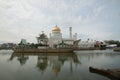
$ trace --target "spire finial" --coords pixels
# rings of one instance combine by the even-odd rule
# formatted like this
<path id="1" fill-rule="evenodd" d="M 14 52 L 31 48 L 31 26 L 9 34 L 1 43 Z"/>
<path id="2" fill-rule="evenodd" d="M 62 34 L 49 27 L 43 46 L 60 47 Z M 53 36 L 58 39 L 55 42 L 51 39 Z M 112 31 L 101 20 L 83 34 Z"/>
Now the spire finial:
<path id="1" fill-rule="evenodd" d="M 57 28 L 57 23 L 56 26 Z"/>

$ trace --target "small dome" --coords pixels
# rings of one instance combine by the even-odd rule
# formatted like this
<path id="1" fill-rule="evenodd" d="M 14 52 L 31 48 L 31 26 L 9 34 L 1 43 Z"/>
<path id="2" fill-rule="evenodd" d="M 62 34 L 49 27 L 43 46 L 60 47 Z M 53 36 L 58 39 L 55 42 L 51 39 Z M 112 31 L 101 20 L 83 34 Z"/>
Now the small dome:
<path id="1" fill-rule="evenodd" d="M 60 31 L 60 29 L 56 24 L 56 26 L 52 28 L 52 31 Z"/>

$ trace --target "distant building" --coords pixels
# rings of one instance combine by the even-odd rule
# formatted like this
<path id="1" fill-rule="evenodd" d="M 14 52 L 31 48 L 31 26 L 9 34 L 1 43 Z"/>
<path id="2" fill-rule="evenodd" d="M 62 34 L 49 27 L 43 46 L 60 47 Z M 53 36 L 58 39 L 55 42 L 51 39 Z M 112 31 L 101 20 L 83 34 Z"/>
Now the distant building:
<path id="1" fill-rule="evenodd" d="M 8 48 L 9 47 L 8 43 L 3 43 L 1 46 L 1 48 Z"/>
<path id="2" fill-rule="evenodd" d="M 47 44 L 48 40 L 47 34 L 46 36 L 45 34 L 42 30 L 42 33 L 38 35 L 40 36 L 36 37 L 37 39 L 38 44 L 45 45 Z"/>
<path id="3" fill-rule="evenodd" d="M 11 49 L 17 45 L 13 43 L 4 43 L 0 45 L 0 49 Z"/>
<path id="4" fill-rule="evenodd" d="M 38 37 L 36 37 L 38 44 L 37 48 L 40 49 L 46 49 L 47 48 L 49 44 L 48 43 L 48 38 L 46 34 L 42 31 L 41 35 L 40 33 Z"/>
<path id="5" fill-rule="evenodd" d="M 118 47 L 117 46 L 117 44 L 109 44 L 105 47 L 110 48 Z"/>
<path id="6" fill-rule="evenodd" d="M 53 47 L 57 47 L 58 44 L 62 42 L 62 34 L 60 29 L 56 24 L 56 26 L 52 28 L 52 33 L 50 33 L 49 44 L 49 46 L 53 48 Z"/>
<path id="7" fill-rule="evenodd" d="M 87 42 L 89 41 L 80 41 L 78 45 L 78 48 L 91 48 L 95 47 L 95 42 L 91 41 Z"/>
<path id="8" fill-rule="evenodd" d="M 21 43 L 20 41 L 19 45 L 27 45 L 27 40 L 25 39 L 21 39 Z"/>

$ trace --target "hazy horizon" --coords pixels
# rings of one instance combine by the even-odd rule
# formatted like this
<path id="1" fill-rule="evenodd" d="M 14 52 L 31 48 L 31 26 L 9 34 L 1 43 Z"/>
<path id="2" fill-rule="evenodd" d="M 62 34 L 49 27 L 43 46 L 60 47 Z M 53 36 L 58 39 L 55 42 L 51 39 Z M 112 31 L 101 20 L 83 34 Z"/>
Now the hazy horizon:
<path id="1" fill-rule="evenodd" d="M 50 34 L 52 29 L 55 25 L 59 25 L 57 26 L 60 27 L 63 37 L 69 37 L 69 27 L 71 26 L 73 30 L 73 34 L 76 33 L 78 34 L 78 39 L 86 40 L 88 38 L 95 40 L 112 40 L 110 39 L 116 40 L 120 40 L 120 8 L 120 0 L 0 0 L 0 43 L 7 42 L 13 42 L 18 43 L 23 38 L 32 43 L 32 42 L 36 43 L 37 42 L 35 37 L 38 36 L 41 31 L 44 31 L 49 37 L 49 32 Z"/>

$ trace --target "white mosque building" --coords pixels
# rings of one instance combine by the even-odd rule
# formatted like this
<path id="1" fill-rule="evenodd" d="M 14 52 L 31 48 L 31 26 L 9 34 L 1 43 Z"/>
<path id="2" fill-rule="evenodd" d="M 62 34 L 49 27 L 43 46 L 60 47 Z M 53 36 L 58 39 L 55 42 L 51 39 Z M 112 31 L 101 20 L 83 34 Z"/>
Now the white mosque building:
<path id="1" fill-rule="evenodd" d="M 77 41 L 77 35 L 75 36 L 74 34 L 74 40 L 72 37 L 72 28 L 71 26 L 69 32 L 70 30 L 70 38 L 66 39 L 65 40 L 62 36 L 61 30 L 56 24 L 56 26 L 52 28 L 52 33 L 50 33 L 49 44 L 49 46 L 53 48 L 53 47 L 57 47 L 57 45 L 61 43 L 62 45 L 62 43 L 65 44 L 70 45 L 68 46 L 73 45 L 73 43 L 76 39 Z"/>
<path id="2" fill-rule="evenodd" d="M 39 37 L 37 37 L 38 45 L 39 43 L 46 44 L 47 43 L 48 44 L 50 48 L 56 48 L 61 47 L 61 46 L 65 48 L 67 45 L 67 49 L 69 47 L 73 47 L 75 41 L 77 41 L 77 34 L 76 32 L 73 36 L 72 33 L 72 27 L 69 27 L 69 38 L 63 38 L 62 35 L 60 27 L 59 28 L 56 24 L 56 26 L 52 28 L 52 32 L 50 34 L 48 39 L 47 35 L 45 35 L 42 31 L 42 35 L 41 33 Z M 90 41 L 82 41 L 84 42 L 81 41 L 79 42 L 77 47 L 80 48 L 89 48 L 94 47 L 95 43 L 96 42 Z"/>
<path id="3" fill-rule="evenodd" d="M 38 45 L 39 43 L 46 44 L 47 41 L 47 44 L 50 46 L 48 47 L 54 48 L 61 47 L 62 44 L 62 47 L 68 46 L 67 47 L 73 46 L 74 41 L 78 40 L 77 39 L 77 33 L 74 34 L 76 35 L 72 35 L 72 27 L 69 28 L 70 35 L 69 33 L 69 35 L 70 37 L 65 39 L 65 38 L 62 37 L 61 29 L 56 25 L 56 26 L 52 28 L 52 33 L 51 31 L 50 35 L 48 39 L 47 35 L 45 35 L 42 31 L 42 35 L 41 33 L 39 37 L 35 37 L 37 38 Z"/>
<path id="4" fill-rule="evenodd" d="M 49 42 L 48 42 L 50 47 L 53 47 L 51 48 L 56 47 L 57 47 L 58 44 L 62 42 L 62 34 L 60 29 L 56 24 L 56 26 L 52 28 L 52 33 L 50 33 L 50 35 Z"/>

